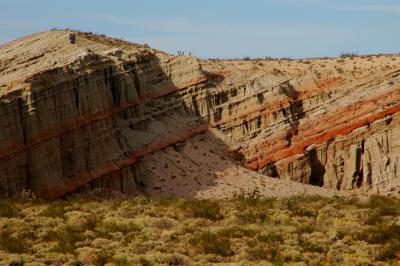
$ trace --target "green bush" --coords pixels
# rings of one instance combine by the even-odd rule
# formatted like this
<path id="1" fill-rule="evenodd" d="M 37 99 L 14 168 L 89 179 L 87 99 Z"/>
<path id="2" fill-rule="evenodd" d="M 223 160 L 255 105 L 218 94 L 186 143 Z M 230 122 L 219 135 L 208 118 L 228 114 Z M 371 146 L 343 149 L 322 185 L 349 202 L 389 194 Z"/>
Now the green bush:
<path id="1" fill-rule="evenodd" d="M 221 208 L 219 204 L 216 200 L 200 199 L 202 200 L 196 199 L 189 199 L 183 202 L 182 208 L 188 212 L 194 217 L 197 218 L 205 218 L 211 220 L 219 220 L 223 218 L 223 216 L 221 213 Z"/>
<path id="2" fill-rule="evenodd" d="M 143 257 L 142 256 L 139 260 L 140 265 L 145 266 L 151 266 L 155 264 L 151 261 Z"/>
<path id="3" fill-rule="evenodd" d="M 284 241 L 282 236 L 274 232 L 270 232 L 269 234 L 262 234 L 257 236 L 256 239 L 259 242 L 273 244 L 280 244 Z"/>
<path id="4" fill-rule="evenodd" d="M 376 225 L 383 222 L 383 218 L 379 211 L 374 211 L 368 210 L 368 213 L 365 213 L 363 217 L 362 217 L 364 225 Z"/>
<path id="5" fill-rule="evenodd" d="M 70 266 L 83 266 L 84 264 L 80 261 L 76 261 L 72 262 L 69 264 L 67 265 Z"/>
<path id="6" fill-rule="evenodd" d="M 5 218 L 17 217 L 18 215 L 18 210 L 13 202 L 6 200 L 1 200 L 0 203 L 0 217 L 7 217 Z"/>
<path id="7" fill-rule="evenodd" d="M 283 241 L 283 237 L 276 233 L 272 232 L 267 234 L 262 234 L 251 240 L 247 242 L 248 247 L 246 250 L 247 255 L 249 260 L 253 261 L 266 260 L 270 261 L 274 264 L 282 264 L 284 260 L 282 258 L 280 254 L 279 248 Z"/>
<path id="8" fill-rule="evenodd" d="M 381 248 L 378 256 L 377 259 L 381 261 L 398 260 L 400 259 L 400 242 L 399 240 L 395 240 L 384 246 L 382 250 Z"/>
<path id="9" fill-rule="evenodd" d="M 241 224 L 245 224 L 261 222 L 266 222 L 268 219 L 268 214 L 266 211 L 250 209 L 248 209 L 246 210 L 240 211 L 236 213 L 236 217 L 241 221 Z"/>
<path id="10" fill-rule="evenodd" d="M 209 231 L 204 231 L 194 235 L 190 240 L 190 244 L 197 248 L 200 248 L 204 253 L 209 254 L 215 254 L 223 256 L 229 256 L 234 254 L 231 248 L 231 241 L 228 237 L 224 237 L 217 233 L 213 233 Z"/>
<path id="11" fill-rule="evenodd" d="M 225 228 L 221 230 L 218 232 L 219 236 L 221 236 L 227 238 L 237 238 L 250 237 L 254 237 L 257 233 L 257 231 L 255 230 L 250 229 L 242 228 L 238 226 L 232 226 L 234 227 Z"/>
<path id="12" fill-rule="evenodd" d="M 12 266 L 23 266 L 24 264 L 24 262 L 21 258 L 21 260 L 16 260 L 12 261 L 7 265 Z"/>
<path id="13" fill-rule="evenodd" d="M 237 218 L 239 218 L 243 224 L 253 223 L 260 222 L 264 222 L 268 220 L 268 212 L 273 206 L 276 200 L 273 198 L 261 198 L 260 192 L 256 189 L 247 191 L 243 190 L 239 193 L 234 194 L 234 198 L 233 201 L 238 212 L 236 214 Z"/>
<path id="14" fill-rule="evenodd" d="M 399 215 L 400 213 L 400 201 L 396 198 L 378 195 L 371 195 L 365 205 L 365 207 L 369 208 L 374 210 L 374 213 L 378 216 L 390 216 Z"/>
<path id="15" fill-rule="evenodd" d="M 303 223 L 299 225 L 298 224 L 297 230 L 297 234 L 299 235 L 306 234 L 304 233 L 310 234 L 315 231 L 316 231 L 315 225 L 312 223 Z"/>
<path id="16" fill-rule="evenodd" d="M 65 202 L 61 201 L 55 201 L 49 204 L 45 210 L 44 209 L 41 213 L 42 216 L 53 217 L 63 217 L 65 212 L 64 207 L 65 209 Z"/>
<path id="17" fill-rule="evenodd" d="M 85 225 L 85 228 L 89 230 L 93 230 L 92 231 L 96 229 L 98 222 L 99 224 L 99 219 L 97 215 L 93 214 L 89 216 Z"/>
<path id="18" fill-rule="evenodd" d="M 104 232 L 108 233 L 113 232 L 124 232 L 122 233 L 136 232 L 140 231 L 140 229 L 136 223 L 132 221 L 127 222 L 127 223 L 112 221 L 102 221 L 101 224 L 101 226 Z"/>
<path id="19" fill-rule="evenodd" d="M 309 217 L 315 217 L 319 214 L 318 213 L 317 211 L 313 211 L 308 209 L 299 207 L 299 208 L 292 210 L 291 213 L 292 216 Z"/>
<path id="20" fill-rule="evenodd" d="M 281 265 L 284 263 L 284 259 L 282 258 L 280 253 L 277 247 L 261 246 L 257 246 L 249 248 L 246 250 L 247 258 L 251 261 L 255 261 L 266 260 L 271 262 L 276 265 Z"/>
<path id="21" fill-rule="evenodd" d="M 308 217 L 315 217 L 319 214 L 317 213 L 319 212 L 311 210 L 307 208 L 300 207 L 299 205 L 300 201 L 303 204 L 309 203 L 315 200 L 314 197 L 298 196 L 297 197 L 293 197 L 284 199 L 282 199 L 281 204 L 281 209 L 289 212 L 291 216 L 298 216 L 303 217 L 301 216 Z"/>
<path id="22" fill-rule="evenodd" d="M 113 261 L 113 254 L 108 250 L 104 250 L 104 249 L 100 252 L 98 253 L 97 260 L 97 264 L 100 265 L 104 265 L 108 263 Z"/>
<path id="23" fill-rule="evenodd" d="M 361 240 L 365 241 L 371 244 L 384 244 L 389 242 L 394 241 L 400 240 L 400 225 L 396 225 L 395 224 L 391 225 L 380 225 L 373 227 L 368 228 L 359 233 L 358 234 L 358 239 Z"/>
<path id="24" fill-rule="evenodd" d="M 128 259 L 126 257 L 114 258 L 116 257 L 112 258 L 111 262 L 112 260 L 112 264 L 113 263 L 118 266 L 129 266 L 132 264 L 130 263 L 129 263 Z"/>
<path id="25" fill-rule="evenodd" d="M 79 230 L 74 230 L 70 227 L 66 227 L 59 231 L 50 230 L 42 239 L 44 241 L 57 241 L 57 245 L 52 249 L 53 252 L 66 253 L 75 254 L 75 245 L 76 243 L 84 240 L 83 231 Z"/>
<path id="26" fill-rule="evenodd" d="M 303 238 L 302 236 L 299 236 L 299 239 L 298 239 L 300 247 L 306 252 L 321 253 L 327 253 L 329 249 L 328 247 L 320 245 L 320 244 L 312 242 Z"/>
<path id="27" fill-rule="evenodd" d="M 27 244 L 24 240 L 11 236 L 6 235 L 2 235 L 0 238 L 0 249 L 7 251 L 11 253 L 15 253 L 20 254 L 25 253 L 27 252 L 29 248 Z"/>

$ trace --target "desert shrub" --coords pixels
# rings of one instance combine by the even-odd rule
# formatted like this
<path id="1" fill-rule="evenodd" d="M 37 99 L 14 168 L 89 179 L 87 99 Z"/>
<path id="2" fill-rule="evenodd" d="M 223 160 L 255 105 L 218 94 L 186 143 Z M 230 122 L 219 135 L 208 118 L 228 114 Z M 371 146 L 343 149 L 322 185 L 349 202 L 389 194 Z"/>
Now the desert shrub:
<path id="1" fill-rule="evenodd" d="M 180 200 L 178 198 L 172 197 L 156 197 L 152 199 L 153 201 L 154 206 L 159 207 L 170 207 L 175 205 L 179 203 Z"/>
<path id="2" fill-rule="evenodd" d="M 288 198 L 282 199 L 281 204 L 281 209 L 285 210 L 289 212 L 291 216 L 317 217 L 318 213 L 319 212 L 311 210 L 307 208 L 300 207 L 298 203 L 300 202 L 304 204 L 310 201 L 313 198 L 303 197 L 292 197 Z"/>
<path id="3" fill-rule="evenodd" d="M 299 207 L 298 209 L 292 210 L 291 214 L 294 216 L 307 217 L 316 217 L 318 214 L 318 212 L 311 210 L 310 210 L 306 208 Z"/>
<path id="4" fill-rule="evenodd" d="M 339 240 L 341 240 L 345 237 L 346 233 L 342 230 L 340 230 L 340 229 L 336 231 L 335 238 Z"/>
<path id="5" fill-rule="evenodd" d="M 47 206 L 45 210 L 42 211 L 40 215 L 50 217 L 63 217 L 65 212 L 65 202 L 61 201 L 54 201 Z"/>
<path id="6" fill-rule="evenodd" d="M 134 206 L 137 205 L 146 205 L 151 203 L 152 202 L 151 198 L 145 195 L 140 194 L 138 195 L 132 199 L 129 200 L 130 205 Z"/>
<path id="7" fill-rule="evenodd" d="M 188 260 L 186 256 L 179 254 L 175 253 L 170 255 L 166 258 L 165 264 L 166 263 L 168 265 L 189 265 Z"/>
<path id="8" fill-rule="evenodd" d="M 18 215 L 18 210 L 14 203 L 10 201 L 6 200 L 2 200 L 1 202 L 0 200 L 0 217 L 7 217 L 5 218 L 17 217 Z"/>
<path id="9" fill-rule="evenodd" d="M 248 241 L 247 244 L 248 248 L 246 250 L 247 255 L 249 260 L 253 261 L 266 260 L 270 261 L 275 264 L 282 264 L 283 260 L 280 254 L 279 247 L 283 242 L 283 237 L 280 235 L 272 232 L 268 234 L 264 234 L 260 235 L 253 239 Z"/>
<path id="10" fill-rule="evenodd" d="M 357 235 L 357 239 L 365 241 L 371 244 L 382 244 L 387 243 L 393 241 L 400 241 L 400 225 L 392 224 L 394 225 L 380 225 L 372 227 L 370 227 L 358 233 Z"/>
<path id="11" fill-rule="evenodd" d="M 294 198 L 283 198 L 280 202 L 281 204 L 280 209 L 289 211 L 290 212 L 294 210 L 299 206 Z"/>
<path id="12" fill-rule="evenodd" d="M 282 236 L 281 235 L 274 232 L 271 232 L 267 234 L 262 234 L 257 236 L 256 239 L 259 242 L 273 244 L 280 244 L 284 241 Z"/>
<path id="13" fill-rule="evenodd" d="M 89 230 L 95 230 L 96 227 L 100 220 L 98 216 L 94 214 L 93 214 L 89 216 L 86 221 L 85 228 Z"/>
<path id="14" fill-rule="evenodd" d="M 22 229 L 18 235 L 21 239 L 36 240 L 37 238 L 37 236 L 34 231 L 33 232 L 31 228 L 24 228 L 23 231 Z"/>
<path id="15" fill-rule="evenodd" d="M 22 266 L 24 265 L 24 261 L 21 259 L 19 260 L 14 260 L 12 261 L 7 265 L 12 266 Z"/>
<path id="16" fill-rule="evenodd" d="M 148 236 L 143 234 L 141 234 L 135 231 L 131 231 L 133 232 L 127 232 L 124 236 L 124 243 L 128 244 L 134 241 L 145 242 L 150 240 Z M 105 237 L 110 237 L 110 235 L 108 234 L 104 234 Z"/>
<path id="17" fill-rule="evenodd" d="M 119 221 L 119 220 L 110 219 L 106 219 L 101 222 L 101 227 L 104 231 L 108 233 L 111 232 L 122 232 L 127 233 L 132 232 L 136 232 L 140 231 L 140 229 L 138 225 L 133 221 L 124 222 L 123 220 Z"/>
<path id="18" fill-rule="evenodd" d="M 313 243 L 312 241 L 306 240 L 302 238 L 300 238 L 299 243 L 300 247 L 306 252 L 324 253 L 327 253 L 328 249 L 327 247 L 323 246 L 319 245 L 321 244 Z"/>
<path id="19" fill-rule="evenodd" d="M 140 265 L 145 266 L 151 266 L 155 264 L 150 260 L 146 258 L 142 257 L 139 259 L 139 261 Z"/>
<path id="20" fill-rule="evenodd" d="M 396 215 L 400 214 L 400 201 L 396 198 L 378 195 L 371 195 L 365 205 L 365 207 L 373 209 L 377 216 L 378 215 L 383 216 Z"/>
<path id="21" fill-rule="evenodd" d="M 42 240 L 45 241 L 57 241 L 57 242 L 56 246 L 52 249 L 53 252 L 66 253 L 75 254 L 75 245 L 76 243 L 84 240 L 85 239 L 83 233 L 83 231 L 77 230 L 73 230 L 71 227 L 67 226 L 66 227 L 59 230 L 58 231 L 52 230 L 46 233 Z"/>
<path id="22" fill-rule="evenodd" d="M 338 68 L 340 67 L 336 68 L 336 69 L 339 74 L 343 74 L 344 72 L 343 68 Z"/>
<path id="23" fill-rule="evenodd" d="M 52 248 L 51 251 L 59 253 L 66 253 L 75 254 L 75 246 L 73 242 L 68 242 L 70 241 L 65 242 L 61 241 L 58 241 L 55 247 Z"/>
<path id="24" fill-rule="evenodd" d="M 268 219 L 268 214 L 266 211 L 250 209 L 246 209 L 248 210 L 243 210 L 238 212 L 235 214 L 238 219 L 240 220 L 240 224 L 245 224 L 261 222 L 266 222 Z"/>
<path id="25" fill-rule="evenodd" d="M 113 257 L 111 261 L 112 261 L 112 263 L 118 266 L 127 266 L 131 265 L 131 264 L 126 257 Z"/>
<path id="26" fill-rule="evenodd" d="M 33 203 L 35 202 L 39 202 L 39 200 L 36 195 L 36 194 L 29 190 L 23 190 L 19 196 L 19 200 L 23 202 L 29 202 Z"/>
<path id="27" fill-rule="evenodd" d="M 27 252 L 29 248 L 26 242 L 23 240 L 19 238 L 11 236 L 5 233 L 1 233 L 3 234 L 0 237 L 0 249 L 11 253 L 15 253 L 19 254 Z"/>
<path id="28" fill-rule="evenodd" d="M 118 266 L 127 266 L 131 265 L 131 264 L 126 257 L 113 257 L 111 260 L 112 263 Z"/>
<path id="29" fill-rule="evenodd" d="M 8 201 L 0 201 L 0 217 L 7 217 L 5 218 L 17 217 L 18 215 L 18 211 L 16 207 L 15 209 L 15 205 Z"/>
<path id="30" fill-rule="evenodd" d="M 163 218 L 155 219 L 153 220 L 152 224 L 153 224 L 152 226 L 159 229 L 164 230 L 170 230 L 178 225 L 178 222 L 175 220 L 170 218 L 164 217 Z"/>
<path id="31" fill-rule="evenodd" d="M 247 191 L 242 188 L 241 190 L 240 188 L 240 192 L 234 192 L 233 195 L 233 199 L 240 203 L 249 205 L 257 203 L 261 198 L 261 194 L 260 192 L 257 188 L 250 190 L 252 189 L 247 190 Z"/>
<path id="32" fill-rule="evenodd" d="M 211 220 L 218 220 L 223 218 L 223 216 L 221 212 L 221 208 L 219 204 L 216 200 L 200 199 L 187 199 L 189 200 L 185 200 L 181 206 L 181 208 L 188 212 L 189 212 L 189 214 L 196 218 L 205 218 Z"/>
<path id="33" fill-rule="evenodd" d="M 305 234 L 305 233 L 309 234 L 315 231 L 316 231 L 315 225 L 312 223 L 304 223 L 300 224 L 297 228 L 296 233 L 299 235 Z"/>
<path id="34" fill-rule="evenodd" d="M 340 55 L 341 58 L 348 58 L 346 57 L 353 58 L 359 56 L 357 53 L 353 52 L 342 52 Z"/>
<path id="35" fill-rule="evenodd" d="M 369 211 L 366 213 L 362 216 L 363 223 L 367 225 L 375 225 L 381 223 L 383 220 L 383 218 L 381 214 L 377 211 Z"/>
<path id="36" fill-rule="evenodd" d="M 249 191 L 241 190 L 240 192 L 233 195 L 234 196 L 233 201 L 237 210 L 236 216 L 240 219 L 242 223 L 246 224 L 249 223 L 264 222 L 268 220 L 268 212 L 273 206 L 275 199 L 271 198 L 262 198 L 257 188 L 253 190 L 247 190 Z"/>
<path id="37" fill-rule="evenodd" d="M 111 251 L 102 249 L 97 255 L 97 257 L 96 261 L 98 265 L 104 265 L 108 263 L 113 261 L 113 255 Z"/>
<path id="38" fill-rule="evenodd" d="M 117 199 L 113 199 L 111 202 L 111 208 L 114 210 L 116 210 L 121 207 L 122 202 L 123 204 L 123 199 L 121 198 L 115 198 Z"/>
<path id="39" fill-rule="evenodd" d="M 219 234 L 208 231 L 204 231 L 196 234 L 189 241 L 191 245 L 197 248 L 200 248 L 204 253 L 209 254 L 215 254 L 223 256 L 229 256 L 234 254 L 231 248 L 231 242 L 228 237 L 224 237 Z"/>
<path id="40" fill-rule="evenodd" d="M 237 226 L 232 226 L 234 227 L 230 227 L 222 229 L 218 232 L 218 234 L 220 237 L 231 238 L 237 238 L 250 237 L 254 237 L 257 233 L 257 231 L 253 229 L 248 229 Z"/>
<path id="41" fill-rule="evenodd" d="M 341 209 L 351 207 L 361 208 L 365 208 L 365 204 L 361 201 L 360 200 L 357 196 L 345 197 L 334 196 L 334 197 L 328 199 L 326 202 L 336 209 Z"/>
<path id="42" fill-rule="evenodd" d="M 255 247 L 250 247 L 246 250 L 247 258 L 251 261 L 255 261 L 266 260 L 270 261 L 275 264 L 283 264 L 283 259 L 281 258 L 279 250 L 275 247 L 263 246 L 253 246 Z"/>
<path id="43" fill-rule="evenodd" d="M 377 259 L 381 261 L 398 260 L 400 259 L 400 241 L 398 240 L 396 240 L 389 243 L 382 248 L 381 248 L 377 257 Z"/>
<path id="44" fill-rule="evenodd" d="M 80 261 L 76 261 L 69 263 L 68 266 L 83 266 L 84 264 Z"/>

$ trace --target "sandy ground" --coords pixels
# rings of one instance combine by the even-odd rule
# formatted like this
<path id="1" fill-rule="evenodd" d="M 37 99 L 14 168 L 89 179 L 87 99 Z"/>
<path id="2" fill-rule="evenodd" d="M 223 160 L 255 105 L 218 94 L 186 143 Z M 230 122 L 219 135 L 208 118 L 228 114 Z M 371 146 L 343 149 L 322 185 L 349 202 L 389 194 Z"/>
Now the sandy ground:
<path id="1" fill-rule="evenodd" d="M 272 178 L 250 170 L 242 166 L 238 160 L 235 160 L 236 155 L 227 151 L 227 146 L 219 139 L 215 136 L 215 132 L 211 130 L 209 132 L 196 136 L 183 144 L 165 149 L 152 155 L 145 159 L 146 168 L 152 169 L 146 178 L 147 193 L 154 195 L 165 196 L 190 197 L 213 198 L 229 198 L 237 194 L 258 191 L 260 195 L 271 197 L 280 197 L 304 194 L 310 194 L 326 196 L 343 195 L 350 195 L 346 192 L 340 192 L 320 187 L 303 184 L 292 181 Z"/>

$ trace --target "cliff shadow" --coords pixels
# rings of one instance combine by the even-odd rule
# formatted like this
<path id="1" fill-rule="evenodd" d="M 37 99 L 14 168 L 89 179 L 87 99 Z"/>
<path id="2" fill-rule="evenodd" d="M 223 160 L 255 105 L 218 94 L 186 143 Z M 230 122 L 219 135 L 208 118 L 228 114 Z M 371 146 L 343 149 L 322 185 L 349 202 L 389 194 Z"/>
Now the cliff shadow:
<path id="1" fill-rule="evenodd" d="M 324 184 L 324 176 L 326 171 L 325 169 L 325 165 L 323 164 L 322 163 L 318 157 L 317 151 L 314 149 L 307 154 L 308 161 L 311 168 L 311 174 L 309 180 L 309 184 L 322 187 Z"/>
<path id="2" fill-rule="evenodd" d="M 290 82 L 285 82 L 280 88 L 282 93 L 289 98 L 289 114 L 285 109 L 281 109 L 283 110 L 285 118 L 286 116 L 290 125 L 290 130 L 288 133 L 287 140 L 291 146 L 293 136 L 298 135 L 298 129 L 301 119 L 305 116 L 304 112 L 303 103 L 299 97 L 299 93 Z"/>

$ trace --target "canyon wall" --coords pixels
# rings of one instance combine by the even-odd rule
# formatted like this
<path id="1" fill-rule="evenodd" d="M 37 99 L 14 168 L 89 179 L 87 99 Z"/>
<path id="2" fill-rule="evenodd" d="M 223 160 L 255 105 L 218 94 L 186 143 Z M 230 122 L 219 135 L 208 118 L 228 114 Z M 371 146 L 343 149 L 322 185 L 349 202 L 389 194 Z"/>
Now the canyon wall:
<path id="1" fill-rule="evenodd" d="M 267 61 L 229 61 L 213 60 L 203 61 L 191 56 L 173 56 L 148 47 L 92 34 L 67 31 L 53 31 L 32 35 L 0 46 L 0 197 L 12 197 L 28 189 L 42 197 L 50 199 L 58 198 L 73 192 L 103 189 L 130 194 L 141 192 L 163 195 L 193 196 L 213 190 L 221 179 L 225 180 L 223 191 L 246 186 L 243 181 L 254 182 L 255 186 L 269 186 L 261 182 L 267 176 L 333 189 L 385 193 L 396 193 L 400 190 L 398 176 L 400 89 L 399 56 L 383 56 L 359 58 Z M 71 33 L 76 39 L 71 43 Z M 295 190 L 293 183 L 287 186 Z"/>

